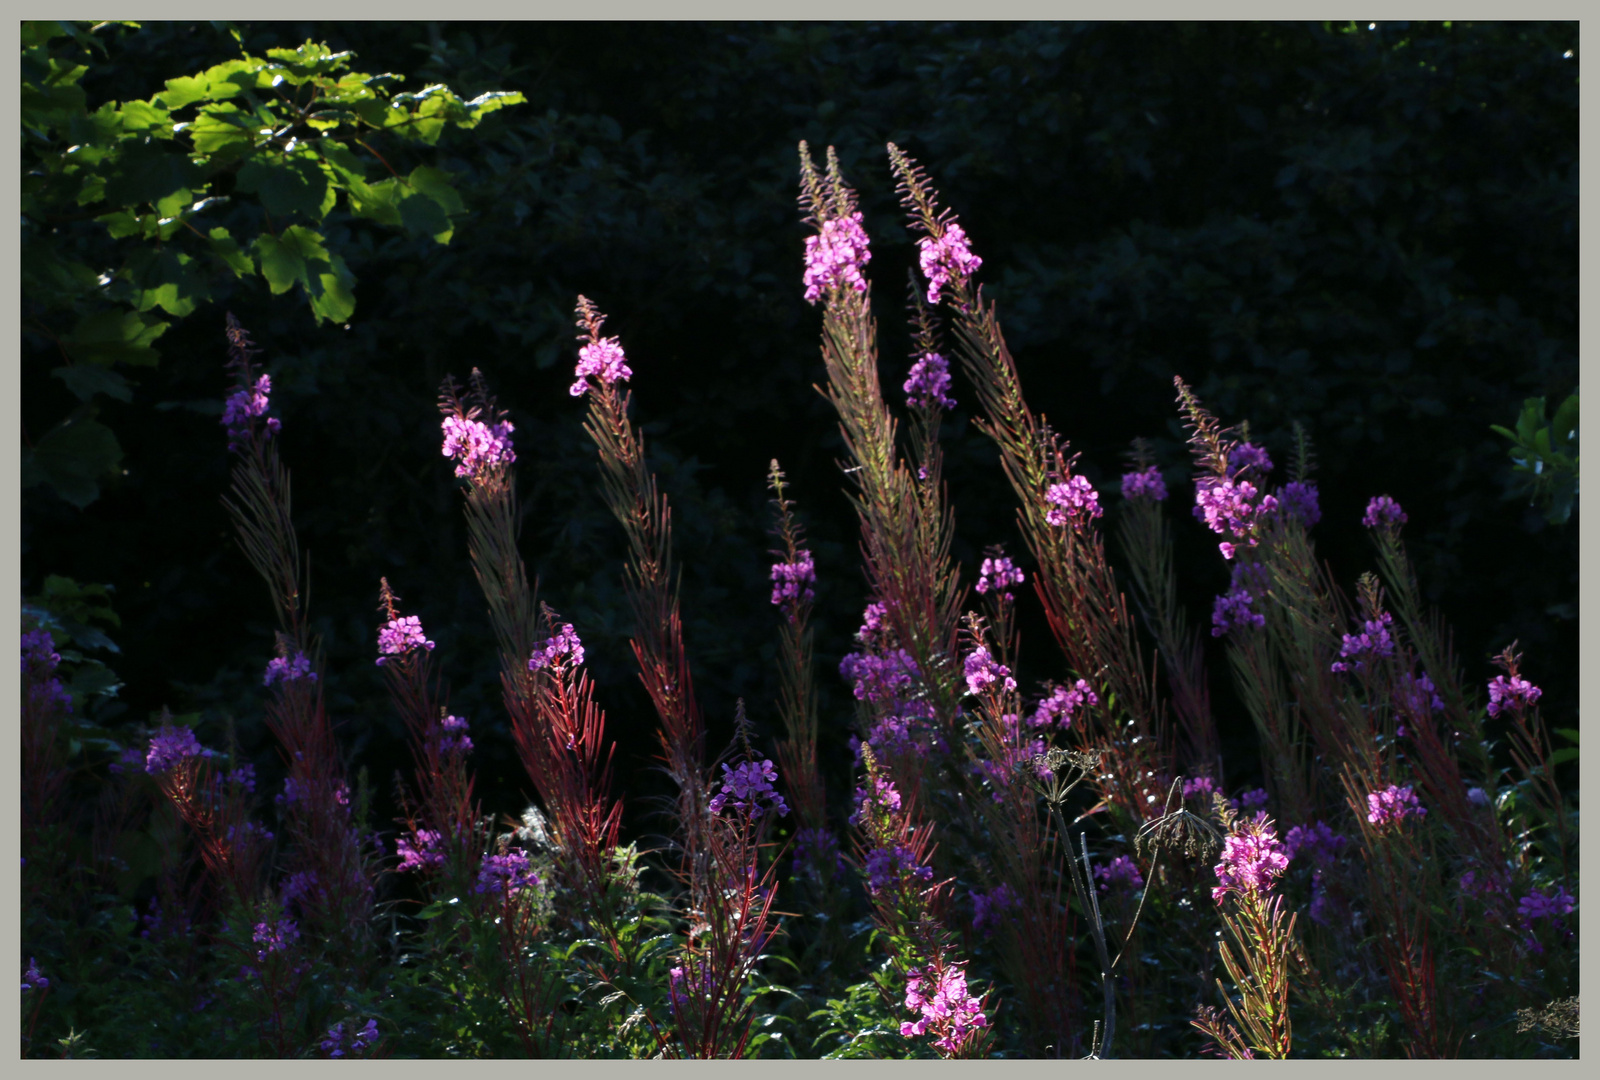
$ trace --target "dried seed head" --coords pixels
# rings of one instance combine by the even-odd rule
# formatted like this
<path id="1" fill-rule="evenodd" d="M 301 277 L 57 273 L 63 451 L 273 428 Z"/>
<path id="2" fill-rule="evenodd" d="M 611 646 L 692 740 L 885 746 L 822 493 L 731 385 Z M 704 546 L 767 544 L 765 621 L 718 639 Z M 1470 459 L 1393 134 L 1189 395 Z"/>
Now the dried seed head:
<path id="1" fill-rule="evenodd" d="M 1208 862 L 1223 845 L 1223 836 L 1211 823 L 1181 808 L 1147 822 L 1135 836 L 1135 850 L 1142 855 L 1151 850 L 1164 851 L 1175 856 L 1180 853 L 1190 860 Z"/>

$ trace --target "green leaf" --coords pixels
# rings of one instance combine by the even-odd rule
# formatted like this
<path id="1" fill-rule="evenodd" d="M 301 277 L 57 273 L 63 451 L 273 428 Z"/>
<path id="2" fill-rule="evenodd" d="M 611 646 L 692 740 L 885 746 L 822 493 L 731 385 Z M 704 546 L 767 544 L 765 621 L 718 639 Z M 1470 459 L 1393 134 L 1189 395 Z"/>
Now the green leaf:
<path id="1" fill-rule="evenodd" d="M 1579 729 L 1565 728 L 1554 729 L 1556 733 L 1562 736 L 1575 744 L 1579 743 Z"/>
<path id="2" fill-rule="evenodd" d="M 209 289 L 205 274 L 190 256 L 170 246 L 157 249 L 144 249 L 130 254 L 125 274 L 130 282 L 139 292 L 136 309 L 143 312 L 158 307 L 179 318 L 192 313 L 199 303 L 209 298 Z"/>
<path id="3" fill-rule="evenodd" d="M 314 260 L 329 264 L 329 254 L 322 245 L 323 236 L 301 226 L 291 226 L 275 237 L 268 233 L 261 234 L 255 243 L 255 252 L 273 294 L 282 294 L 298 283 L 307 288 L 309 293 L 312 289 L 308 261 Z"/>
<path id="4" fill-rule="evenodd" d="M 254 146 L 260 124 L 256 118 L 229 103 L 205 106 L 195 121 L 183 128 L 191 136 L 196 152 L 229 160 L 247 151 Z"/>
<path id="5" fill-rule="evenodd" d="M 429 166 L 420 166 L 413 170 L 408 179 L 413 189 L 437 202 L 447 214 L 455 215 L 465 213 L 465 207 L 459 195 L 450 182 L 449 175 L 440 169 Z"/>
<path id="6" fill-rule="evenodd" d="M 429 236 L 439 243 L 448 244 L 453 231 L 448 216 L 438 202 L 424 195 L 414 194 L 405 197 L 398 204 L 399 215 L 406 228 L 412 233 Z"/>
<path id="7" fill-rule="evenodd" d="M 239 191 L 258 194 L 268 213 L 281 217 L 297 213 L 312 220 L 321 220 L 325 213 L 324 204 L 328 191 L 327 177 L 316 160 L 307 156 L 295 156 L 286 160 L 276 154 L 251 159 L 238 173 L 237 187 Z"/>
<path id="8" fill-rule="evenodd" d="M 90 363 L 78 363 L 55 367 L 51 372 L 52 377 L 59 379 L 81 400 L 88 401 L 98 392 L 122 401 L 132 401 L 132 390 L 126 379 L 116 371 Z"/>
<path id="9" fill-rule="evenodd" d="M 208 231 L 208 236 L 212 252 L 240 278 L 254 275 L 256 271 L 254 262 L 248 253 L 244 252 L 225 227 L 217 226 Z"/>
<path id="10" fill-rule="evenodd" d="M 120 467 L 122 451 L 113 433 L 92 419 L 68 420 L 46 434 L 35 447 L 32 457 L 35 468 L 65 501 L 81 510 L 99 497 L 98 479 Z"/>
<path id="11" fill-rule="evenodd" d="M 311 304 L 313 312 L 319 319 L 327 319 L 335 323 L 345 323 L 351 316 L 355 308 L 355 299 L 353 290 L 356 280 L 341 256 L 334 254 L 325 269 L 319 269 L 316 280 L 317 288 L 313 294 Z"/>
<path id="12" fill-rule="evenodd" d="M 122 130 L 126 132 L 142 132 L 154 130 L 170 130 L 172 119 L 169 110 L 143 101 L 135 100 L 124 103 L 116 114 L 120 120 Z"/>
<path id="13" fill-rule="evenodd" d="M 158 101 L 168 110 L 175 111 L 195 102 L 206 99 L 208 95 L 208 85 L 204 77 L 184 76 L 167 80 L 165 91 L 157 94 L 154 100 Z"/>
<path id="14" fill-rule="evenodd" d="M 117 362 L 149 366 L 157 363 L 159 356 L 152 346 L 154 341 L 167 331 L 169 324 L 157 317 L 124 310 L 106 310 L 85 317 L 60 342 L 75 360 L 109 366 Z"/>
<path id="15" fill-rule="evenodd" d="M 387 226 L 400 227 L 404 224 L 399 208 L 399 201 L 405 194 L 405 188 L 400 180 L 392 178 L 369 185 L 361 184 L 351 181 L 348 188 L 351 211 L 358 216 L 368 218 Z"/>

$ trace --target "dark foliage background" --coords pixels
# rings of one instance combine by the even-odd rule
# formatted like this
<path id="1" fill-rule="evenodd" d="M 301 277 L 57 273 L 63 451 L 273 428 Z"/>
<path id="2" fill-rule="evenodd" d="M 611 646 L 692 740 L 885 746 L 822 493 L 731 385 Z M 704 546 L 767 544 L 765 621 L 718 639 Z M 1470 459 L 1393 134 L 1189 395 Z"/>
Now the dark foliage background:
<path id="1" fill-rule="evenodd" d="M 1323 509 L 1319 548 L 1346 584 L 1371 561 L 1359 518 L 1369 496 L 1387 492 L 1404 504 L 1424 586 L 1450 619 L 1468 672 L 1487 680 L 1490 653 L 1519 638 L 1553 726 L 1576 725 L 1577 521 L 1553 528 L 1512 491 L 1506 445 L 1488 426 L 1513 423 L 1525 396 L 1563 397 L 1577 387 L 1577 24 L 1323 26 L 1279 24 L 259 24 L 238 26 L 251 53 L 312 39 L 356 52 L 359 70 L 403 73 L 407 89 L 443 80 L 462 95 L 520 89 L 529 100 L 412 157 L 451 172 L 469 210 L 446 248 L 334 212 L 325 229 L 359 280 L 355 317 L 334 327 L 258 282 L 214 282 L 214 299 L 165 334 L 159 367 L 132 372 L 133 400 L 103 408 L 126 453 L 121 474 L 82 512 L 41 486 L 24 492 L 22 587 L 31 596 L 49 573 L 114 585 L 123 691 L 102 718 L 130 732 L 162 707 L 197 714 L 207 743 L 229 724 L 265 770 L 276 756 L 261 720 L 260 673 L 273 648 L 266 597 L 235 545 L 218 499 L 226 487 L 222 317 L 231 309 L 266 350 L 330 674 L 330 699 L 351 762 L 367 767 L 382 799 L 407 754 L 374 669 L 378 577 L 385 575 L 438 642 L 457 708 L 472 720 L 485 807 L 514 813 L 527 789 L 500 711 L 493 645 L 439 439 L 435 395 L 443 376 L 483 368 L 516 423 L 525 557 L 549 603 L 579 627 L 610 719 L 633 812 L 662 787 L 651 769 L 654 719 L 634 673 L 621 585 L 622 535 L 598 498 L 596 462 L 570 395 L 574 296 L 582 291 L 609 313 L 633 363 L 636 408 L 674 514 L 689 646 L 714 739 L 729 736 L 735 697 L 744 697 L 759 730 L 772 730 L 776 617 L 768 602 L 765 467 L 776 456 L 788 471 L 818 558 L 819 652 L 834 783 L 845 785 L 847 692 L 832 675 L 865 601 L 832 417 L 819 395 L 818 315 L 801 300 L 795 144 L 835 145 L 867 213 L 886 385 L 897 388 L 909 363 L 901 308 L 914 250 L 893 193 L 883 147 L 891 139 L 925 163 L 981 252 L 1031 402 L 1071 439 L 1111 507 L 1130 438 L 1151 436 L 1173 487 L 1183 593 L 1202 626 L 1227 576 L 1211 536 L 1189 518 L 1188 464 L 1170 382 L 1181 373 L 1226 422 L 1242 422 L 1286 465 L 1291 422 L 1304 422 L 1318 446 Z M 151 24 L 114 35 L 84 80 L 90 103 L 143 97 L 238 50 L 215 24 Z M 984 545 L 1014 539 L 1013 510 L 989 445 L 968 428 L 961 382 L 948 442 L 961 560 L 974 573 Z M 24 440 L 56 422 L 71 405 L 46 339 L 24 337 Z M 1212 679 L 1233 782 L 1258 770 L 1248 723 L 1229 695 L 1219 648 Z M 1025 624 L 1024 677 L 1057 677 L 1042 620 Z"/>

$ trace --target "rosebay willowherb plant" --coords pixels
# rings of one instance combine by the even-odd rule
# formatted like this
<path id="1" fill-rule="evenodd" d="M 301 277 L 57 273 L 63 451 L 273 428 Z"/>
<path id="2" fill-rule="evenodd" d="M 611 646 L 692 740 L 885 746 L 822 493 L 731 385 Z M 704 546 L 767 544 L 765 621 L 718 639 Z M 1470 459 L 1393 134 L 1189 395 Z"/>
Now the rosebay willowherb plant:
<path id="1" fill-rule="evenodd" d="M 206 749 L 189 718 L 164 716 L 139 747 L 109 763 L 83 881 L 109 881 L 131 820 L 166 821 L 169 854 L 146 916 L 112 936 L 125 968 L 163 991 L 92 1013 L 76 1011 L 72 944 L 25 924 L 24 1050 L 81 1053 L 86 1023 L 120 1054 L 159 1054 L 147 1010 L 167 1009 L 173 1031 L 215 1020 L 227 1053 L 280 1056 L 1039 1057 L 1529 1056 L 1568 1053 L 1576 1031 L 1578 867 L 1576 795 L 1560 782 L 1576 731 L 1546 728 L 1528 663 L 1512 644 L 1480 696 L 1424 594 L 1401 537 L 1409 515 L 1387 494 L 1364 508 L 1376 566 L 1344 591 L 1314 546 L 1323 507 L 1305 429 L 1286 447 L 1224 424 L 1181 378 L 1174 381 L 1193 456 L 1192 510 L 1173 517 L 1185 471 L 1139 439 L 1114 500 L 1059 431 L 1029 406 L 994 303 L 984 297 L 980 247 L 908 154 L 887 148 L 917 256 L 909 293 L 909 355 L 896 367 L 879 355 L 867 218 L 831 147 L 820 166 L 802 143 L 799 181 L 806 236 L 796 292 L 819 311 L 824 398 L 838 415 L 842 478 L 858 527 L 865 593 L 852 641 L 823 642 L 816 604 L 845 586 L 824 576 L 801 523 L 795 483 L 772 461 L 769 577 L 748 603 L 774 609 L 777 701 L 708 718 L 696 696 L 672 550 L 672 511 L 651 467 L 628 385 L 652 377 L 582 296 L 573 396 L 598 454 L 600 496 L 623 531 L 633 659 L 657 720 L 656 761 L 673 783 L 661 846 L 643 852 L 622 818 L 627 786 L 588 665 L 587 630 L 541 603 L 519 547 L 518 431 L 478 370 L 440 390 L 440 451 L 462 495 L 467 551 L 498 650 L 502 717 L 455 714 L 434 640 L 382 577 L 376 662 L 412 752 L 396 834 L 376 844 L 326 708 L 330 672 L 308 623 L 280 421 L 248 335 L 229 318 L 232 386 L 222 418 L 236 466 L 228 504 L 247 558 L 268 584 L 278 622 L 260 704 L 287 777 L 269 806 L 230 734 Z M 24 867 L 30 905 L 55 896 L 84 925 L 112 924 L 53 847 L 73 816 L 65 727 L 77 706 L 57 672 L 69 650 L 32 622 L 23 636 Z M 970 568 L 960 565 L 943 443 L 964 400 L 1011 488 L 1021 547 L 992 544 Z M 504 724 L 535 804 L 486 812 L 476 799 L 476 742 Z M 1173 549 L 1180 528 L 1210 539 L 1222 588 L 1206 613 L 1184 610 Z M 1224 699 L 1247 715 L 1260 759 L 1221 737 Z M 830 710 L 815 658 L 832 652 L 852 709 Z M 1208 650 L 1225 655 L 1234 693 L 1214 697 Z M 708 727 L 727 719 L 735 736 L 722 755 L 708 749 Z M 1033 603 L 1050 635 L 1022 648 Z M 825 747 L 848 733 L 848 761 L 831 761 Z"/>

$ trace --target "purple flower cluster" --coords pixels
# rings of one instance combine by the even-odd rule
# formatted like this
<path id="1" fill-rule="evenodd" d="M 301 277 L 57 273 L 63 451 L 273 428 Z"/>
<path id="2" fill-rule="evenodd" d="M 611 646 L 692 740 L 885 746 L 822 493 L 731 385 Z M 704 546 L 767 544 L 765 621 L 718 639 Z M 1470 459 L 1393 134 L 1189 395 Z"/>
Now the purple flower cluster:
<path id="1" fill-rule="evenodd" d="M 1362 522 L 1364 527 L 1372 529 L 1394 530 L 1409 519 L 1398 503 L 1386 494 L 1372 499 L 1367 506 Z"/>
<path id="2" fill-rule="evenodd" d="M 767 809 L 776 810 L 779 817 L 787 815 L 788 808 L 784 799 L 772 786 L 778 775 L 771 760 L 758 762 L 747 760 L 731 770 L 725 762 L 722 766 L 723 782 L 722 791 L 710 800 L 711 813 L 720 814 L 727 806 L 743 812 L 752 820 L 760 818 Z"/>
<path id="3" fill-rule="evenodd" d="M 1085 706 L 1097 706 L 1100 700 L 1085 679 L 1078 679 L 1073 686 L 1054 685 L 1047 696 L 1041 700 L 1029 722 L 1031 726 L 1041 727 L 1056 723 L 1064 730 L 1070 727 L 1077 712 Z"/>
<path id="4" fill-rule="evenodd" d="M 254 768 L 252 764 L 246 763 L 227 773 L 226 782 L 231 786 L 240 787 L 253 794 L 256 788 L 256 777 Z"/>
<path id="5" fill-rule="evenodd" d="M 841 675 L 854 684 L 854 693 L 857 699 L 880 704 L 892 704 L 900 700 L 914 687 L 918 671 L 915 661 L 905 649 L 897 649 L 883 656 L 859 652 L 846 655 L 840 665 Z"/>
<path id="6" fill-rule="evenodd" d="M 360 1030 L 352 1030 L 347 1034 L 345 1025 L 342 1021 L 329 1029 L 320 1045 L 322 1050 L 330 1059 L 335 1059 L 361 1055 L 378 1041 L 379 1035 L 376 1021 L 370 1018 Z"/>
<path id="7" fill-rule="evenodd" d="M 1283 486 L 1277 493 L 1278 504 L 1281 510 L 1286 516 L 1299 519 L 1305 527 L 1309 528 L 1317 523 L 1321 518 L 1318 489 L 1314 483 L 1294 481 Z"/>
<path id="8" fill-rule="evenodd" d="M 793 851 L 793 868 L 796 875 L 820 882 L 844 873 L 847 868 L 837 837 L 826 828 L 802 828 L 797 831 Z"/>
<path id="9" fill-rule="evenodd" d="M 41 713 L 71 709 L 72 698 L 54 673 L 61 658 L 55 650 L 52 635 L 42 628 L 22 633 L 21 644 L 21 669 L 26 687 L 29 704 Z"/>
<path id="10" fill-rule="evenodd" d="M 1217 786 L 1214 780 L 1207 776 L 1200 776 L 1185 779 L 1182 788 L 1182 795 L 1185 800 L 1197 799 L 1208 803 L 1217 790 Z"/>
<path id="11" fill-rule="evenodd" d="M 1046 520 L 1051 526 L 1062 527 L 1070 522 L 1076 526 L 1101 516 L 1103 511 L 1098 502 L 1098 493 L 1083 475 L 1073 475 L 1064 482 L 1051 484 L 1046 491 L 1045 501 L 1052 506 L 1046 513 Z"/>
<path id="12" fill-rule="evenodd" d="M 1015 893 L 1008 884 L 1002 883 L 987 893 L 975 891 L 971 894 L 974 907 L 973 930 L 986 936 L 990 935 L 993 929 L 1001 924 L 1005 912 L 1018 906 L 1019 901 Z"/>
<path id="13" fill-rule="evenodd" d="M 553 667 L 565 657 L 565 663 L 572 665 L 583 664 L 585 653 L 581 641 L 575 632 L 572 624 L 564 624 L 558 633 L 536 646 L 528 663 L 529 670 L 538 670 L 548 667 Z"/>
<path id="14" fill-rule="evenodd" d="M 592 375 L 608 387 L 618 381 L 627 381 L 633 373 L 627 363 L 625 355 L 618 338 L 612 337 L 588 343 L 579 349 L 579 361 L 575 370 L 575 380 L 568 391 L 574 398 L 584 395 L 591 386 L 587 379 Z"/>
<path id="15" fill-rule="evenodd" d="M 983 260 L 971 252 L 968 239 L 961 225 L 952 223 L 945 226 L 942 237 L 928 236 L 919 241 L 921 271 L 928 278 L 927 301 L 930 305 L 938 305 L 944 286 L 954 280 L 965 281 L 982 266 Z"/>
<path id="16" fill-rule="evenodd" d="M 1107 865 L 1095 867 L 1095 878 L 1100 879 L 1099 891 L 1107 894 L 1113 887 L 1120 893 L 1131 893 L 1144 886 L 1144 880 L 1136 862 L 1125 856 L 1118 856 Z"/>
<path id="17" fill-rule="evenodd" d="M 1264 449 L 1246 441 L 1231 448 L 1227 456 L 1227 474 L 1231 479 L 1248 470 L 1254 471 L 1258 477 L 1264 476 L 1273 470 L 1273 463 Z"/>
<path id="18" fill-rule="evenodd" d="M 1011 677 L 1009 668 L 993 659 L 986 646 L 980 644 L 964 660 L 964 672 L 969 694 L 977 695 L 984 692 L 991 686 L 999 682 L 1005 692 L 1015 691 L 1017 685 L 1015 679 Z"/>
<path id="19" fill-rule="evenodd" d="M 509 897 L 526 888 L 537 888 L 541 881 L 530 869 L 526 853 L 513 849 L 502 855 L 488 855 L 482 861 L 474 891 L 479 894 Z"/>
<path id="20" fill-rule="evenodd" d="M 42 991 L 48 989 L 50 983 L 48 978 L 42 975 L 37 965 L 36 959 L 30 957 L 29 965 L 22 977 L 21 992 L 34 991 Z"/>
<path id="21" fill-rule="evenodd" d="M 1537 919 L 1553 919 L 1569 914 L 1575 909 L 1576 903 L 1575 898 L 1562 887 L 1557 885 L 1553 896 L 1536 890 L 1521 898 L 1518 907 L 1518 913 L 1524 924 L 1528 925 Z"/>
<path id="22" fill-rule="evenodd" d="M 863 215 L 858 211 L 846 217 L 839 217 L 823 222 L 819 233 L 805 239 L 804 298 L 813 305 L 830 289 L 848 287 L 860 293 L 866 292 L 866 283 L 860 269 L 871 260 L 868 237 L 862 224 Z"/>
<path id="23" fill-rule="evenodd" d="M 893 842 L 891 846 L 871 849 L 865 858 L 864 871 L 867 877 L 866 888 L 870 894 L 876 895 L 883 890 L 899 884 L 903 875 L 909 873 L 912 877 L 922 881 L 930 881 L 934 875 L 932 867 L 919 864 L 914 852 L 903 843 Z"/>
<path id="24" fill-rule="evenodd" d="M 376 662 L 380 666 L 384 665 L 388 657 L 405 655 L 417 648 L 434 649 L 436 643 L 427 639 L 417 615 L 392 618 L 379 629 L 379 657 Z"/>
<path id="25" fill-rule="evenodd" d="M 1254 598 L 1249 590 L 1236 585 L 1226 594 L 1217 596 L 1214 601 L 1211 636 L 1220 637 L 1242 628 L 1262 628 L 1265 623 L 1265 616 L 1253 610 L 1251 606 Z"/>
<path id="26" fill-rule="evenodd" d="M 1489 702 L 1487 709 L 1489 715 L 1496 718 L 1506 709 L 1520 711 L 1535 704 L 1542 694 L 1540 689 L 1521 677 L 1515 676 L 1508 680 L 1505 676 L 1498 676 L 1488 684 Z"/>
<path id="27" fill-rule="evenodd" d="M 444 866 L 447 857 L 441 847 L 442 835 L 436 831 L 418 828 L 411 837 L 399 836 L 396 842 L 397 853 L 401 860 L 397 868 L 399 872 L 430 869 Z"/>
<path id="28" fill-rule="evenodd" d="M 446 755 L 465 755 L 472 750 L 473 744 L 469 735 L 470 725 L 466 719 L 452 715 L 443 716 L 431 734 L 437 739 L 440 752 Z"/>
<path id="29" fill-rule="evenodd" d="M 1233 892 L 1248 896 L 1257 896 L 1270 890 L 1278 877 L 1287 869 L 1288 859 L 1270 820 L 1263 811 L 1248 819 L 1239 819 L 1226 839 L 1220 861 L 1214 868 L 1220 884 L 1212 890 L 1213 899 L 1220 903 L 1228 893 Z"/>
<path id="30" fill-rule="evenodd" d="M 1388 612 L 1380 612 L 1377 619 L 1364 620 L 1363 632 L 1357 635 L 1345 634 L 1342 641 L 1340 659 L 1331 665 L 1332 672 L 1347 672 L 1361 669 L 1365 664 L 1367 658 L 1392 658 L 1395 654 L 1395 643 L 1389 629 L 1393 618 Z"/>
<path id="31" fill-rule="evenodd" d="M 1168 494 L 1160 469 L 1155 465 L 1144 469 L 1125 473 L 1121 479 L 1121 493 L 1125 499 L 1134 500 L 1143 499 L 1155 502 L 1165 501 Z"/>
<path id="32" fill-rule="evenodd" d="M 1265 808 L 1269 800 L 1268 792 L 1263 788 L 1254 788 L 1244 792 L 1235 800 L 1231 800 L 1230 805 L 1236 810 L 1241 810 L 1245 812 L 1259 812 Z"/>
<path id="33" fill-rule="evenodd" d="M 317 675 L 312 669 L 310 659 L 302 653 L 297 652 L 288 657 L 276 657 L 269 661 L 263 676 L 263 686 L 271 686 L 280 682 L 289 682 L 301 679 L 317 680 Z"/>
<path id="34" fill-rule="evenodd" d="M 288 950 L 299 938 L 300 934 L 297 924 L 292 920 L 284 918 L 258 923 L 253 927 L 253 942 L 261 947 L 257 953 L 257 961 L 265 961 L 269 954 Z"/>
<path id="35" fill-rule="evenodd" d="M 268 412 L 271 389 L 270 375 L 261 374 L 253 387 L 242 387 L 227 398 L 221 423 L 227 428 L 228 450 L 233 451 L 240 449 L 254 434 L 254 420 Z M 277 432 L 280 428 L 280 421 L 275 417 L 266 419 L 266 427 L 269 434 Z"/>
<path id="36" fill-rule="evenodd" d="M 918 359 L 911 368 L 903 389 L 907 396 L 908 404 L 914 407 L 928 409 L 934 408 L 953 409 L 957 402 L 948 394 L 951 383 L 947 360 L 939 354 L 930 352 Z"/>
<path id="37" fill-rule="evenodd" d="M 674 1015 L 680 1017 L 688 1011 L 691 997 L 697 998 L 703 1001 L 712 996 L 716 986 L 714 972 L 703 967 L 692 974 L 683 967 L 679 966 L 669 969 L 669 1003 Z"/>
<path id="38" fill-rule="evenodd" d="M 1249 547 L 1255 547 L 1258 540 L 1252 535 L 1259 516 L 1273 512 L 1277 506 L 1276 498 L 1270 495 L 1262 496 L 1257 487 L 1248 480 L 1228 478 L 1203 477 L 1196 482 L 1196 505 L 1193 514 L 1215 533 L 1233 538 L 1218 545 L 1225 559 L 1233 559 L 1236 547 L 1235 541 L 1243 541 Z"/>
<path id="39" fill-rule="evenodd" d="M 1052 774 L 1044 764 L 1034 764 L 1047 749 L 1047 743 L 1042 737 L 1024 741 L 1018 738 L 1019 717 L 1015 714 L 1003 714 L 1000 719 L 1004 740 L 1004 748 L 1000 759 L 975 762 L 974 771 L 987 778 L 994 789 L 992 798 L 997 802 L 1004 801 L 1005 791 L 1010 785 L 1014 770 L 1020 767 L 1033 768 L 1039 779 L 1046 779 Z"/>
<path id="40" fill-rule="evenodd" d="M 166 773 L 188 758 L 202 756 L 206 753 L 196 739 L 191 728 L 169 725 L 163 725 L 152 739 L 145 760 L 146 772 L 153 775 Z"/>
<path id="41" fill-rule="evenodd" d="M 956 965 L 950 965 L 937 972 L 912 969 L 908 974 L 905 1007 L 919 1016 L 914 1022 L 902 1022 L 901 1035 L 907 1038 L 920 1036 L 932 1031 L 936 1038 L 933 1046 L 949 1054 L 958 1053 L 974 1030 L 989 1026 L 980 1000 L 970 996 L 964 970 Z"/>
<path id="42" fill-rule="evenodd" d="M 1348 838 L 1336 833 L 1326 824 L 1320 820 L 1308 826 L 1294 826 L 1285 837 L 1285 850 L 1287 856 L 1291 861 L 1305 854 L 1318 868 L 1326 868 L 1335 861 L 1348 843 Z"/>
<path id="43" fill-rule="evenodd" d="M 811 587 L 816 581 L 813 557 L 809 551 L 799 549 L 794 563 L 778 563 L 772 566 L 770 575 L 773 583 L 771 603 L 783 607 L 784 612 L 792 617 L 795 607 L 802 603 L 810 603 L 815 597 Z"/>
<path id="44" fill-rule="evenodd" d="M 1424 715 L 1431 711 L 1441 711 L 1444 707 L 1444 703 L 1428 675 L 1424 672 L 1414 677 L 1404 673 L 1400 676 L 1397 689 L 1397 698 L 1399 706 L 1415 715 Z"/>
<path id="45" fill-rule="evenodd" d="M 887 610 L 885 605 L 879 602 L 870 602 L 863 611 L 863 622 L 857 633 L 857 638 L 865 645 L 870 645 L 874 643 L 887 627 Z"/>
<path id="46" fill-rule="evenodd" d="M 442 455 L 456 461 L 455 476 L 476 481 L 492 469 L 516 462 L 516 456 L 512 446 L 513 425 L 508 421 L 501 421 L 492 425 L 461 415 L 447 415 L 442 422 L 443 435 Z"/>
<path id="47" fill-rule="evenodd" d="M 891 813 L 900 811 L 902 804 L 902 798 L 892 782 L 879 777 L 871 778 L 872 792 L 871 796 L 862 788 L 856 788 L 852 804 L 856 808 L 848 823 L 853 826 L 858 824 L 874 802 L 881 809 Z"/>
<path id="48" fill-rule="evenodd" d="M 985 558 L 981 566 L 979 579 L 975 589 L 981 594 L 987 593 L 991 588 L 1002 592 L 1006 600 L 1014 599 L 1008 588 L 1013 585 L 1021 585 L 1025 580 L 1023 571 L 1014 565 L 1008 557 Z"/>
<path id="49" fill-rule="evenodd" d="M 1397 826 L 1409 817 L 1421 817 L 1427 814 L 1410 786 L 1401 787 L 1392 784 L 1382 791 L 1368 793 L 1367 799 L 1368 809 L 1367 821 L 1380 828 Z"/>

